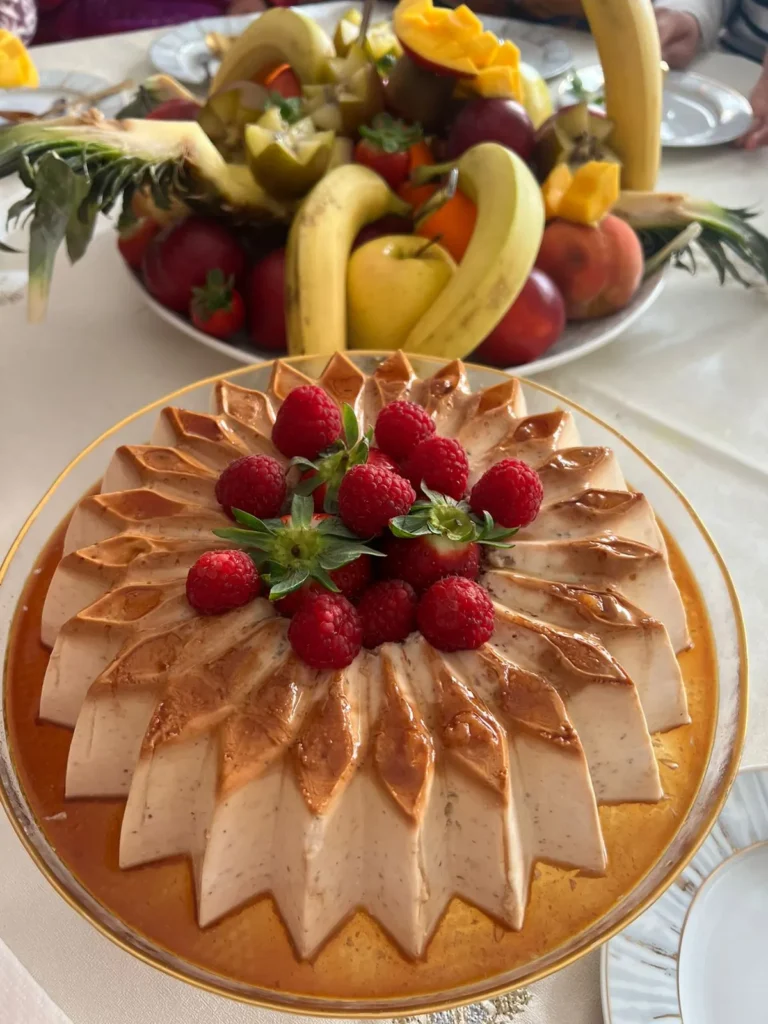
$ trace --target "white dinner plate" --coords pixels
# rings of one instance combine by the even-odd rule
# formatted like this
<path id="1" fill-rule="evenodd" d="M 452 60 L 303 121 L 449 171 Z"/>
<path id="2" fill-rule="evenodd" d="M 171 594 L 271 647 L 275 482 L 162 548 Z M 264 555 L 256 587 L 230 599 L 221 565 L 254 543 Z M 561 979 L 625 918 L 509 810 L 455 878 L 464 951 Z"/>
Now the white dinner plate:
<path id="1" fill-rule="evenodd" d="M 669 148 L 685 148 L 711 146 L 732 142 L 744 134 L 752 124 L 752 109 L 748 100 L 738 91 L 704 76 L 688 71 L 667 73 L 664 85 L 661 136 L 663 146 Z M 600 64 L 579 69 L 565 78 L 557 89 L 560 107 L 586 98 L 593 102 L 602 103 L 603 73 Z M 574 89 L 576 74 L 581 83 L 581 89 Z"/>
<path id="2" fill-rule="evenodd" d="M 568 325 L 560 338 L 542 358 L 520 366 L 505 368 L 529 376 L 566 364 L 602 347 L 615 339 L 643 314 L 658 297 L 664 285 L 664 268 L 654 273 L 644 282 L 631 302 L 625 309 L 608 317 Z M 274 358 L 276 354 L 259 348 L 250 342 L 247 332 L 232 342 L 218 340 L 195 328 L 188 319 L 158 303 L 147 291 L 138 276 L 126 267 L 130 279 L 148 306 L 163 319 L 196 340 L 240 363 L 247 365 L 257 360 Z"/>
<path id="3" fill-rule="evenodd" d="M 216 32 L 226 35 L 239 35 L 257 15 L 236 16 L 202 19 L 178 26 L 158 38 L 150 47 L 150 59 L 156 69 L 190 85 L 207 85 L 218 68 L 218 61 L 212 57 L 205 41 L 206 33 Z M 552 79 L 568 70 L 573 62 L 571 51 L 565 42 L 553 36 L 553 29 L 497 18 L 482 18 L 486 27 L 504 38 L 513 39 L 520 49 L 522 60 L 536 68 L 545 79 Z M 331 2 L 295 7 L 314 19 L 331 35 L 340 17 L 355 4 L 333 0 Z M 391 15 L 392 5 L 379 4 L 373 19 L 387 18 Z"/>
<path id="4" fill-rule="evenodd" d="M 78 71 L 41 70 L 39 74 L 40 83 L 37 88 L 25 88 L 0 90 L 0 109 L 28 112 L 39 115 L 47 112 L 58 99 L 64 98 L 74 102 L 109 87 L 111 83 L 103 77 Z M 110 96 L 95 104 L 107 117 L 115 117 L 126 101 L 125 92 Z M 1 116 L 0 125 L 7 123 Z"/>
<path id="5" fill-rule="evenodd" d="M 768 943 L 768 765 L 741 771 L 715 826 L 689 865 L 653 906 L 603 948 L 601 956 L 601 991 L 605 1024 L 743 1024 L 765 1024 L 768 989 L 765 966 Z"/>

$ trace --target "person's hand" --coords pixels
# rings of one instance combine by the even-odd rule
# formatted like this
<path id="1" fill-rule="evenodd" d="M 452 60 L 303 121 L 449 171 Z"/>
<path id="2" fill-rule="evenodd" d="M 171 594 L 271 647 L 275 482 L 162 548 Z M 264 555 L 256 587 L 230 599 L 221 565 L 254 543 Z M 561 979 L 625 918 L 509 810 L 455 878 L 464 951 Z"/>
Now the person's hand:
<path id="1" fill-rule="evenodd" d="M 662 58 L 674 69 L 681 69 L 687 67 L 697 54 L 701 43 L 701 27 L 695 16 L 685 12 L 673 11 L 662 7 L 655 10 L 661 45 Z"/>
<path id="2" fill-rule="evenodd" d="M 267 6 L 265 0 L 232 0 L 227 10 L 227 14 L 231 16 L 253 13 L 257 13 L 266 10 Z"/>
<path id="3" fill-rule="evenodd" d="M 750 128 L 740 140 L 738 144 L 747 150 L 754 150 L 762 146 L 768 145 L 768 65 L 764 65 L 761 75 L 750 96 L 750 101 L 753 111 L 753 122 Z"/>

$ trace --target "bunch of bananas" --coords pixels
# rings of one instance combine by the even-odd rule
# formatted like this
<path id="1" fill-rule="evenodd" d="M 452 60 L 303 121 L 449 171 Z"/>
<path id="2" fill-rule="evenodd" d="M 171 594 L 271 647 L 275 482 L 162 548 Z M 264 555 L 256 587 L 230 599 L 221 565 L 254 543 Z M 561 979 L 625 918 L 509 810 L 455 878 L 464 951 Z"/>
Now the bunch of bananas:
<path id="1" fill-rule="evenodd" d="M 500 321 L 525 283 L 538 253 L 545 221 L 540 187 L 524 162 L 509 150 L 492 142 L 470 148 L 458 162 L 459 186 L 477 205 L 477 220 L 470 244 L 454 276 L 433 304 L 402 341 L 401 347 L 411 352 L 461 359 L 473 350 Z M 408 209 L 379 176 L 367 168 L 352 164 L 337 168 L 319 182 L 301 206 L 290 228 L 286 267 L 286 292 L 288 340 L 290 354 L 328 354 L 346 348 L 346 268 L 354 238 L 362 227 L 386 215 L 408 213 Z"/>

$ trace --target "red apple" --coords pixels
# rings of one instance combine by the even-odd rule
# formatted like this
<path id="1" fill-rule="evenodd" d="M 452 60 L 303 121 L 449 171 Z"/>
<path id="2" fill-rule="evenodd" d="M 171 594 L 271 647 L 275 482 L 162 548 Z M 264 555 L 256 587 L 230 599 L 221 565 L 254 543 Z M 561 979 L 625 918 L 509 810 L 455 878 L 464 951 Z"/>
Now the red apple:
<path id="1" fill-rule="evenodd" d="M 560 336 L 565 326 L 565 305 L 561 294 L 549 276 L 534 268 L 516 300 L 497 326 L 474 352 L 472 358 L 477 361 L 500 367 L 505 367 L 523 364 L 539 358 Z"/>
<path id="2" fill-rule="evenodd" d="M 527 162 L 533 153 L 536 133 L 532 121 L 524 108 L 514 100 L 499 98 L 478 98 L 466 102 L 457 115 L 450 129 L 447 146 L 449 159 L 458 158 L 468 149 L 482 142 L 496 142 L 512 150 Z"/>
<path id="3" fill-rule="evenodd" d="M 275 351 L 284 351 L 287 347 L 285 313 L 285 248 L 280 248 L 270 253 L 258 261 L 251 270 L 246 291 L 246 299 L 249 311 L 249 324 L 251 339 L 254 347 Z"/>

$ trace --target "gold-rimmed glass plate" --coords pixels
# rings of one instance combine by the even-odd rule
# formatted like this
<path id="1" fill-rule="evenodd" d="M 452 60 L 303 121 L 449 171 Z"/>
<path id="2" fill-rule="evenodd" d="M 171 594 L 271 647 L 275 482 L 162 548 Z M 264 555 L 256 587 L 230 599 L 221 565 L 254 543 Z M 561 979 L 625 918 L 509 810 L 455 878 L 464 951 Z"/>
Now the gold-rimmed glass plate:
<path id="1" fill-rule="evenodd" d="M 732 583 L 718 551 L 691 506 L 659 469 L 623 437 L 581 407 L 531 381 L 523 384 L 530 413 L 561 407 L 572 411 L 584 444 L 613 447 L 628 481 L 648 496 L 667 531 L 672 559 L 682 586 L 696 647 L 681 657 L 694 724 L 656 738 L 667 799 L 657 806 L 629 805 L 600 809 L 611 863 L 606 879 L 583 879 L 549 866 L 536 868 L 527 919 L 521 933 L 508 932 L 473 908 L 454 900 L 420 963 L 406 960 L 365 914 L 357 914 L 326 946 L 313 964 L 298 964 L 269 898 L 250 906 L 184 943 L 138 929 L 128 904 L 114 897 L 114 889 L 132 876 L 151 884 L 153 865 L 138 869 L 143 875 L 115 871 L 112 891 L 79 878 L 55 849 L 9 727 L 7 690 L 0 725 L 0 796 L 24 845 L 52 884 L 89 921 L 124 948 L 162 970 L 214 992 L 253 1003 L 301 1013 L 352 1016 L 410 1014 L 471 1001 L 530 982 L 568 964 L 614 934 L 662 892 L 683 868 L 715 820 L 736 770 L 744 736 L 746 709 L 746 650 L 742 620 Z M 260 364 L 192 385 L 136 413 L 96 440 L 63 472 L 28 521 L 0 570 L 3 658 L 9 650 L 8 625 L 25 612 L 18 605 L 43 549 L 70 508 L 98 481 L 117 445 L 147 442 L 160 408 L 168 404 L 207 412 L 214 380 L 231 379 L 246 387 L 265 388 L 272 364 Z M 469 366 L 470 383 L 474 389 L 498 383 L 506 375 L 486 368 Z M 292 361 L 307 375 L 318 376 L 326 359 L 307 357 Z M 415 356 L 414 369 L 424 377 L 436 371 L 441 361 Z M 382 356 L 362 352 L 351 357 L 363 370 L 371 371 Z M 269 950 L 269 970 L 257 969 Z M 172 870 L 187 873 L 187 864 L 177 863 Z M 190 909 L 189 929 L 197 929 Z"/>

